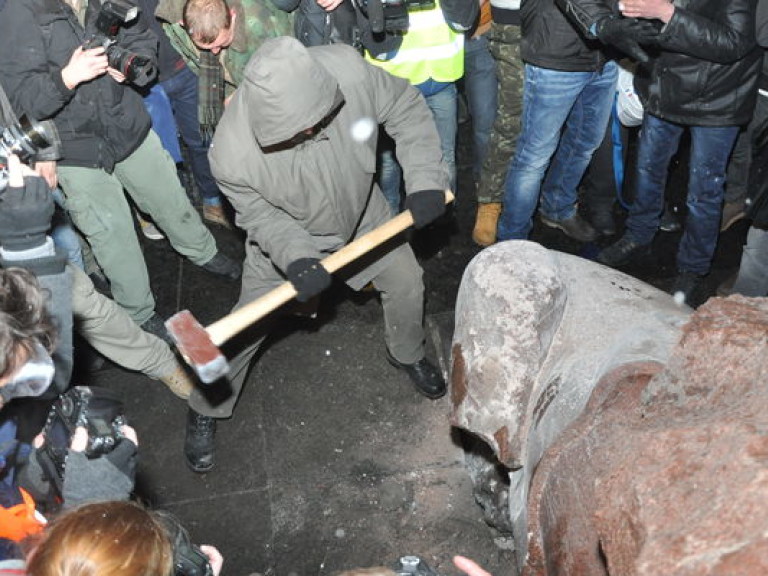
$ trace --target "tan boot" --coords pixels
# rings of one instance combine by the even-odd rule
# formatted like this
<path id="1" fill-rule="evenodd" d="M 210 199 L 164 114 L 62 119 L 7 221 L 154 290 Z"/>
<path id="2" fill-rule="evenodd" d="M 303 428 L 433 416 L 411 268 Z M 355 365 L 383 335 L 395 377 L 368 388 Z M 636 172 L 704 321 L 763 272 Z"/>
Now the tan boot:
<path id="1" fill-rule="evenodd" d="M 496 242 L 496 234 L 498 221 L 502 208 L 502 204 L 498 202 L 482 203 L 478 204 L 475 226 L 472 234 L 472 238 L 475 243 L 481 246 L 490 246 Z"/>
<path id="2" fill-rule="evenodd" d="M 169 389 L 172 393 L 183 400 L 187 400 L 191 394 L 194 388 L 194 384 L 188 373 L 181 365 L 177 363 L 175 369 L 170 373 L 159 378 Z"/>
<path id="3" fill-rule="evenodd" d="M 232 225 L 227 218 L 223 208 L 221 205 L 203 205 L 203 218 L 206 222 L 218 225 L 228 229 L 232 229 Z"/>

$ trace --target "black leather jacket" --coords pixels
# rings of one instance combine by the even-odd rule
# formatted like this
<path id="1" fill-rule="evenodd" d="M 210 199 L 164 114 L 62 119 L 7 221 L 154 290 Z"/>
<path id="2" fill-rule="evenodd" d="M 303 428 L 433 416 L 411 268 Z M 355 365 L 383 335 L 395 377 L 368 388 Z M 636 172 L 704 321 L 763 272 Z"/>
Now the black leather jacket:
<path id="1" fill-rule="evenodd" d="M 5 4 L 0 21 L 0 80 L 16 110 L 23 110 L 38 119 L 54 119 L 62 142 L 61 165 L 102 168 L 111 172 L 115 163 L 124 159 L 140 146 L 152 126 L 140 95 L 128 85 L 118 83 L 106 74 L 69 90 L 62 81 L 61 71 L 68 63 L 75 49 L 84 43 L 85 31 L 68 5 L 61 0 L 14 0 Z M 119 46 L 148 57 L 156 59 L 157 37 L 137 22 L 121 29 L 118 39 Z M 98 6 L 98 0 L 90 0 L 89 9 Z"/>
<path id="2" fill-rule="evenodd" d="M 647 112 L 662 119 L 685 125 L 714 126 L 744 125 L 751 119 L 755 103 L 758 72 L 761 66 L 762 53 L 755 43 L 755 9 L 757 0 L 675 0 L 675 14 L 661 32 L 658 49 L 648 51 L 652 58 L 649 65 L 639 67 L 635 80 L 635 86 Z M 599 0 L 557 0 L 586 35 L 590 26 L 606 14 L 606 3 Z"/>
<path id="3" fill-rule="evenodd" d="M 570 20 L 554 0 L 524 0 L 521 4 L 521 56 L 524 62 L 540 67 L 555 70 L 581 72 L 598 70 L 603 66 L 607 58 L 603 45 L 584 30 L 580 30 L 575 23 Z M 604 13 L 611 13 L 606 2 L 599 2 Z"/>

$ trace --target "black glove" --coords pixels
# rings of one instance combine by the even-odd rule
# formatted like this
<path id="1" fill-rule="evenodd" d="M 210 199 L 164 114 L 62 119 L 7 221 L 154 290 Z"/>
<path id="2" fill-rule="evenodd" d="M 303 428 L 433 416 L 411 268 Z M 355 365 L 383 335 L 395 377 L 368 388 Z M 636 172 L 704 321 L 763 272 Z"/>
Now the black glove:
<path id="1" fill-rule="evenodd" d="M 5 250 L 15 252 L 26 250 L 43 245 L 46 240 L 46 234 L 51 225 L 51 221 L 54 211 L 54 201 L 46 182 L 40 177 L 24 177 L 24 187 L 18 187 L 8 186 L 5 191 L 0 193 L 0 245 Z"/>
<path id="2" fill-rule="evenodd" d="M 444 214 L 446 209 L 445 194 L 444 190 L 423 190 L 412 193 L 406 196 L 405 207 L 410 210 L 413 218 L 415 228 L 420 229 L 429 224 Z"/>
<path id="3" fill-rule="evenodd" d="M 633 59 L 641 63 L 649 62 L 650 58 L 640 44 L 651 44 L 658 38 L 659 32 L 657 25 L 650 21 L 631 18 L 606 17 L 596 23 L 596 36 L 602 43 L 612 45 Z"/>
<path id="4" fill-rule="evenodd" d="M 297 292 L 296 299 L 300 302 L 306 302 L 330 286 L 331 282 L 331 276 L 321 264 L 319 259 L 313 258 L 301 258 L 289 264 L 286 270 L 286 274 L 289 280 L 293 285 Z"/>

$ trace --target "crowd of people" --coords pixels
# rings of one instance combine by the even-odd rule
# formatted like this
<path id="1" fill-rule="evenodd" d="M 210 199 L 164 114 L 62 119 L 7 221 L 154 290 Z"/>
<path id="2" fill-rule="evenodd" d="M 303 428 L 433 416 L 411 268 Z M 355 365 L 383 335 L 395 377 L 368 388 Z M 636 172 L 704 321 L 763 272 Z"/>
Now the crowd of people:
<path id="1" fill-rule="evenodd" d="M 160 381 L 189 406 L 183 455 L 191 471 L 204 474 L 214 468 L 216 420 L 232 417 L 255 354 L 280 314 L 273 314 L 235 358 L 225 379 L 204 390 L 181 364 L 155 303 L 134 218 L 149 238 L 167 238 L 174 250 L 224 282 L 239 282 L 238 309 L 288 280 L 308 306 L 333 283 L 321 260 L 408 209 L 416 229 L 426 229 L 446 214 L 446 190 L 455 190 L 459 100 L 465 99 L 472 122 L 472 171 L 477 187 L 477 213 L 472 239 L 481 246 L 529 237 L 535 218 L 582 243 L 602 242 L 597 261 L 618 268 L 647 253 L 664 222 L 667 174 L 684 132 L 690 136 L 688 187 L 674 287 L 688 301 L 709 271 L 720 232 L 742 216 L 752 220 L 738 276 L 728 290 L 750 296 L 768 295 L 768 181 L 752 159 L 768 144 L 768 3 L 764 0 L 443 0 L 397 3 L 351 0 L 0 0 L 0 149 L 7 177 L 0 180 L 0 409 L 21 395 L 54 398 L 68 390 L 73 366 L 73 330 L 106 359 Z M 179 553 L 178 522 L 130 502 L 138 441 L 131 427 L 122 427 L 114 449 L 86 459 L 87 432 L 80 426 L 72 436 L 63 488 L 53 502 L 34 502 L 46 473 L 36 469 L 39 447 L 3 442 L 3 511 L 12 509 L 16 530 L 0 532 L 4 561 L 0 573 L 55 574 L 169 574 Z M 381 295 L 387 361 L 409 378 L 418 393 L 435 400 L 447 393 L 446 381 L 425 353 L 423 272 L 408 242 L 400 242 L 342 277 L 353 290 L 373 289 Z M 219 249 L 208 224 L 244 231 L 244 263 Z M 223 558 L 214 547 L 198 548 L 216 575 Z M 469 574 L 486 574 L 469 560 L 458 558 L 455 565 Z M 627 197 L 623 166 L 634 167 L 633 189 Z M 182 182 L 190 171 L 201 205 Z M 36 516 L 42 509 L 56 519 L 46 524 Z M 468 202 L 469 191 L 458 190 L 457 202 Z"/>

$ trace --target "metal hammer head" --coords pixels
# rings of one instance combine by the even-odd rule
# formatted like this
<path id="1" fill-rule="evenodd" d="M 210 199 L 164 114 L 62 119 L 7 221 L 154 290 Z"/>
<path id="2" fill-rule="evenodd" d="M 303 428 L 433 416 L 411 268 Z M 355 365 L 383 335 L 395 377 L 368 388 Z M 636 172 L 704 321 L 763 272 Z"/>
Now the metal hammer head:
<path id="1" fill-rule="evenodd" d="M 207 331 L 194 317 L 188 310 L 182 310 L 164 322 L 167 329 L 185 360 L 195 371 L 202 382 L 211 383 L 226 375 L 229 370 L 229 366 L 225 357 L 212 341 Z"/>

